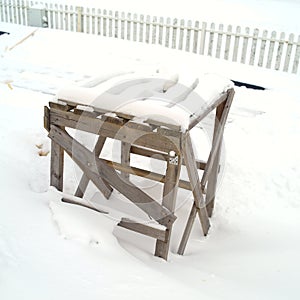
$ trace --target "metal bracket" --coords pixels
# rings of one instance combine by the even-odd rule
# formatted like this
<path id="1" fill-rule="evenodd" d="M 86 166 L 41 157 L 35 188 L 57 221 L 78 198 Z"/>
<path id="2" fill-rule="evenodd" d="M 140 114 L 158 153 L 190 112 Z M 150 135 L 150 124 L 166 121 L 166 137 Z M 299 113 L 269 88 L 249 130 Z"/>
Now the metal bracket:
<path id="1" fill-rule="evenodd" d="M 173 165 L 178 165 L 178 156 L 174 156 L 176 157 L 170 157 L 169 159 L 169 163 Z"/>

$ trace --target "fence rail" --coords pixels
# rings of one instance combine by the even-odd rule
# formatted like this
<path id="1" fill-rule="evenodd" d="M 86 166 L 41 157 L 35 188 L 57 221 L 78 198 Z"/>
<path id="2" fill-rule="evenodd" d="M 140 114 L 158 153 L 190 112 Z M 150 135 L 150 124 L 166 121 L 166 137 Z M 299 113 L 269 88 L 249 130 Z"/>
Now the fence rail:
<path id="1" fill-rule="evenodd" d="M 273 31 L 245 28 L 229 25 L 217 24 L 173 18 L 168 18 L 138 14 L 120 12 L 97 8 L 85 7 L 63 4 L 22 0 L 0 0 L 0 21 L 26 25 L 32 25 L 29 16 L 30 9 L 44 10 L 46 19 L 44 21 L 45 27 L 105 36 L 152 44 L 157 44 L 171 48 L 241 63 L 298 74 L 300 53 L 300 35 L 280 33 Z"/>

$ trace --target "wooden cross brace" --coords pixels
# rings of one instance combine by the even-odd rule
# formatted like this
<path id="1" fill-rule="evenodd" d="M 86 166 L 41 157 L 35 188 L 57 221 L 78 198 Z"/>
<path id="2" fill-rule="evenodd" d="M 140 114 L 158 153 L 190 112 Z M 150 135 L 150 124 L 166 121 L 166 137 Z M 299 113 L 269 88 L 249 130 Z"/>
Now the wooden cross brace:
<path id="1" fill-rule="evenodd" d="M 172 212 L 154 200 L 148 195 L 142 191 L 133 184 L 130 181 L 120 177 L 118 173 L 111 167 L 110 167 L 99 158 L 73 138 L 64 130 L 54 125 L 51 125 L 49 134 L 48 136 L 67 153 L 82 170 L 89 180 L 91 180 L 100 190 L 107 189 L 107 186 L 104 181 L 120 192 L 142 210 L 161 224 L 167 226 L 172 225 L 176 218 L 173 212 Z"/>

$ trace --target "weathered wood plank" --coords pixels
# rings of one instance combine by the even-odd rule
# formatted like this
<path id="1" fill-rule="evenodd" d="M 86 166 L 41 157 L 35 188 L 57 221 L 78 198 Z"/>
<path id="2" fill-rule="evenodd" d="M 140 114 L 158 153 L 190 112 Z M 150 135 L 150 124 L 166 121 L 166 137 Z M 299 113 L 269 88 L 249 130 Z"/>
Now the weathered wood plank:
<path id="1" fill-rule="evenodd" d="M 218 171 L 220 160 L 221 151 L 222 143 L 222 136 L 221 138 L 218 145 L 216 145 L 216 141 L 214 141 L 218 138 L 217 134 L 218 136 L 219 127 L 222 126 L 222 116 L 224 112 L 226 102 L 223 103 L 217 107 L 216 112 L 214 128 L 213 140 L 212 144 L 216 147 L 217 147 L 216 154 L 212 165 L 210 173 L 209 171 L 207 186 L 207 191 L 205 200 L 208 216 L 211 217 L 214 208 L 215 200 L 215 195 L 217 186 L 218 178 Z"/>
<path id="2" fill-rule="evenodd" d="M 131 148 L 131 152 L 132 154 L 141 155 L 147 157 L 154 158 L 152 159 L 164 160 L 166 161 L 168 157 L 167 153 L 156 151 L 149 149 L 141 148 L 136 146 L 132 146 Z M 206 162 L 200 160 L 196 160 L 197 168 L 203 170 L 204 170 L 206 166 Z M 185 165 L 185 162 L 183 158 L 182 163 L 182 165 Z"/>
<path id="3" fill-rule="evenodd" d="M 162 225 L 168 226 L 176 220 L 176 216 L 170 210 L 156 202 L 149 196 L 130 182 L 120 177 L 113 168 L 108 167 L 100 158 L 94 157 L 93 153 L 73 138 L 65 131 L 56 126 L 52 125 L 48 136 L 56 143 L 65 150 L 96 186 L 98 186 L 99 182 L 98 178 L 100 177 L 106 180 L 111 186 L 117 190 L 143 211 L 149 215 Z"/>
<path id="4" fill-rule="evenodd" d="M 183 145 L 183 155 L 185 160 L 187 171 L 192 188 L 194 199 L 195 204 L 198 209 L 198 213 L 204 236 L 205 234 L 206 236 L 210 227 L 210 224 L 207 213 L 204 199 L 198 174 L 197 169 L 195 162 L 195 158 L 192 144 L 191 139 L 188 132 L 186 134 L 185 141 Z"/>
<path id="5" fill-rule="evenodd" d="M 201 111 L 196 112 L 190 116 L 190 122 L 189 127 L 188 129 L 190 130 L 200 122 L 212 111 L 221 103 L 227 99 L 227 92 L 223 94 L 218 98 L 217 98 L 211 103 L 205 107 L 203 107 L 202 106 Z"/>
<path id="6" fill-rule="evenodd" d="M 129 167 L 130 165 L 130 154 L 131 144 L 123 141 L 121 143 L 121 165 Z M 121 171 L 121 176 L 126 179 L 129 179 L 129 174 L 126 172 Z"/>
<path id="7" fill-rule="evenodd" d="M 107 214 L 108 212 L 101 210 L 86 204 L 82 203 L 78 201 L 72 200 L 74 199 L 69 199 L 65 197 L 64 197 L 60 200 L 65 203 L 72 204 L 84 207 L 92 210 L 97 212 Z"/>
<path id="8" fill-rule="evenodd" d="M 63 179 L 64 159 L 64 152 L 62 148 L 58 144 L 53 141 L 51 143 L 51 156 L 50 177 L 50 185 L 55 187 L 58 191 L 63 191 Z"/>
<path id="9" fill-rule="evenodd" d="M 136 222 L 131 220 L 127 218 L 122 218 L 120 222 L 117 225 L 124 228 L 131 230 L 135 232 L 149 236 L 161 241 L 165 241 L 166 237 L 166 232 L 167 231 L 152 227 L 148 225 Z"/>
<path id="10" fill-rule="evenodd" d="M 166 179 L 163 190 L 163 194 L 162 205 L 167 208 L 172 212 L 174 212 L 175 208 L 177 195 L 178 185 L 181 168 L 181 156 L 173 151 L 169 153 L 168 163 L 167 161 Z M 168 224 L 165 234 L 165 241 L 158 240 L 156 241 L 155 255 L 164 259 L 167 260 L 169 248 L 172 229 L 172 224 Z"/>
<path id="11" fill-rule="evenodd" d="M 212 148 L 208 159 L 207 164 L 202 176 L 201 183 L 202 187 L 204 187 L 205 186 L 207 182 L 208 176 L 212 168 L 214 160 L 218 150 L 218 146 L 221 142 L 225 125 L 233 99 L 234 95 L 234 91 L 235 90 L 231 89 L 228 91 L 228 95 L 224 109 L 222 113 L 222 116 L 220 120 L 219 125 L 215 134 L 215 139 L 214 137 Z"/>
<path id="12" fill-rule="evenodd" d="M 84 174 L 83 174 L 80 181 L 74 196 L 82 198 L 85 192 L 89 182 L 89 178 Z M 94 148 L 93 152 L 96 157 L 99 157 L 105 143 L 106 139 L 105 137 L 99 136 Z M 102 186 L 101 192 L 104 195 L 106 199 L 110 199 L 109 198 L 113 190 L 109 184 L 104 180 L 101 178 L 98 180 L 102 181 L 101 187 Z"/>
<path id="13" fill-rule="evenodd" d="M 183 255 L 189 238 L 197 213 L 197 208 L 194 202 L 188 218 L 187 223 L 185 227 L 179 247 L 177 252 L 179 255 Z"/>
<path id="14" fill-rule="evenodd" d="M 100 120 L 97 118 L 92 118 L 85 115 L 77 115 L 71 112 L 65 112 L 60 110 L 52 109 L 50 111 L 50 123 L 55 125 L 68 127 L 92 133 L 106 137 L 122 140 L 129 143 L 138 145 L 149 148 L 153 147 L 157 150 L 168 152 L 174 148 L 174 143 L 177 145 L 176 139 L 168 138 L 163 138 L 160 134 L 153 132 L 150 126 L 145 125 L 132 122 L 128 122 L 124 126 L 123 123 L 117 124 L 111 122 Z"/>

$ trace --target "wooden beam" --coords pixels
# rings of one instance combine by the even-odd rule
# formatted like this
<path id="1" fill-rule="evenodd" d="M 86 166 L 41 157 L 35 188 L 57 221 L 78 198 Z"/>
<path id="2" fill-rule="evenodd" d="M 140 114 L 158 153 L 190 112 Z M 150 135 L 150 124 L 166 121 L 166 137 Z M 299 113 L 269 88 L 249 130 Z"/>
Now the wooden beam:
<path id="1" fill-rule="evenodd" d="M 123 141 L 121 141 L 121 163 L 123 166 L 130 167 L 130 154 L 131 144 Z M 129 179 L 129 173 L 122 170 L 121 171 L 121 176 L 126 179 Z"/>
<path id="2" fill-rule="evenodd" d="M 51 155 L 50 176 L 50 185 L 55 187 L 58 191 L 63 191 L 63 179 L 64 159 L 64 152 L 60 145 L 53 141 L 51 141 Z"/>
<path id="3" fill-rule="evenodd" d="M 169 153 L 169 158 L 167 162 L 166 178 L 164 186 L 163 193 L 162 205 L 167 208 L 174 213 L 176 203 L 178 184 L 181 168 L 181 156 L 175 152 Z M 155 251 L 155 255 L 164 259 L 167 260 L 169 248 L 172 229 L 172 224 L 168 224 L 166 231 L 166 237 L 165 241 L 157 240 L 156 245 Z"/>
<path id="4" fill-rule="evenodd" d="M 78 197 L 82 198 L 85 192 L 89 182 L 89 178 L 87 177 L 85 173 L 83 173 L 75 194 L 76 197 Z M 106 140 L 106 138 L 104 137 L 99 136 L 94 148 L 93 152 L 95 156 L 95 157 L 99 157 L 100 154 L 102 150 Z M 108 200 L 113 190 L 109 184 L 104 180 L 101 178 L 98 179 L 103 182 L 102 183 L 102 189 L 101 191 L 104 196 Z"/>
<path id="5" fill-rule="evenodd" d="M 148 148 L 153 148 L 160 151 L 168 152 L 180 147 L 180 139 L 177 137 L 166 137 L 156 132 L 152 132 L 152 127 L 148 125 L 136 123 L 130 121 L 125 124 L 121 122 L 117 124 L 109 120 L 105 121 L 85 115 L 78 115 L 71 112 L 67 112 L 56 109 L 50 109 L 50 125 L 60 126 L 72 128 L 119 140 L 132 144 Z"/>
<path id="6" fill-rule="evenodd" d="M 227 99 L 228 94 L 227 93 L 229 92 L 226 92 L 216 99 L 210 104 L 207 106 L 203 108 L 201 108 L 201 112 L 198 113 L 200 114 L 195 113 L 190 116 L 191 121 L 190 122 L 188 130 L 190 130 L 200 122 L 212 111 L 219 105 L 224 101 Z"/>
<path id="7" fill-rule="evenodd" d="M 167 182 L 166 181 L 166 176 L 162 174 L 134 167 L 123 166 L 122 164 L 115 162 L 103 159 L 101 160 L 107 164 L 107 165 L 112 167 L 116 170 L 128 173 L 134 175 L 147 178 L 147 179 L 163 183 Z M 188 190 L 192 190 L 191 185 L 189 181 L 181 180 L 179 180 L 178 186 L 181 188 Z"/>
<path id="8" fill-rule="evenodd" d="M 191 185 L 194 198 L 195 204 L 198 209 L 198 212 L 203 232 L 204 235 L 207 235 L 210 225 L 209 219 L 207 213 L 205 203 L 203 196 L 199 178 L 196 166 L 192 143 L 188 131 L 186 134 L 185 141 L 183 144 L 183 153 L 186 164 L 188 174 Z"/>
<path id="9" fill-rule="evenodd" d="M 95 211 L 101 213 L 108 214 L 108 212 L 104 211 L 88 205 L 75 200 L 69 199 L 65 197 L 64 197 L 60 200 L 65 203 L 72 204 L 84 207 Z"/>
<path id="10" fill-rule="evenodd" d="M 109 167 L 99 158 L 94 157 L 93 153 L 73 138 L 65 131 L 56 126 L 52 125 L 48 136 L 65 150 L 92 181 L 97 186 L 99 182 L 98 178 L 100 177 L 106 180 L 110 185 L 116 189 L 138 207 L 161 224 L 166 226 L 173 223 L 176 219 L 176 215 L 172 212 L 155 201 L 149 196 L 129 181 L 119 177 L 119 174 L 114 169 Z"/>
<path id="11" fill-rule="evenodd" d="M 193 224 L 197 214 L 197 208 L 194 202 L 189 216 L 187 222 L 182 238 L 177 252 L 179 255 L 183 255 L 192 229 Z"/>
<path id="12" fill-rule="evenodd" d="M 120 222 L 117 225 L 124 228 L 134 231 L 138 233 L 146 235 L 154 238 L 161 241 L 165 241 L 166 237 L 166 231 L 146 225 L 147 224 L 138 223 L 126 218 L 122 218 Z"/>
<path id="13" fill-rule="evenodd" d="M 210 172 L 213 166 L 214 160 L 216 156 L 218 150 L 218 146 L 219 146 L 222 140 L 224 130 L 227 117 L 228 117 L 229 112 L 233 99 L 234 94 L 234 90 L 230 89 L 228 92 L 228 97 L 226 101 L 225 107 L 222 110 L 222 115 L 220 121 L 218 121 L 217 126 L 218 124 L 217 129 L 215 133 L 214 132 L 214 137 L 211 151 L 210 152 L 206 167 L 203 174 L 201 181 L 202 188 L 206 185 L 208 178 Z"/>
<path id="14" fill-rule="evenodd" d="M 160 151 L 156 151 L 149 149 L 143 148 L 136 146 L 133 145 L 131 148 L 131 153 L 134 154 L 143 156 L 148 157 L 159 160 L 166 161 L 168 157 L 168 154 Z M 204 170 L 206 166 L 206 162 L 205 162 L 201 160 L 196 160 L 197 168 L 203 170 Z M 182 165 L 185 165 L 185 162 L 183 158 L 182 161 Z"/>

